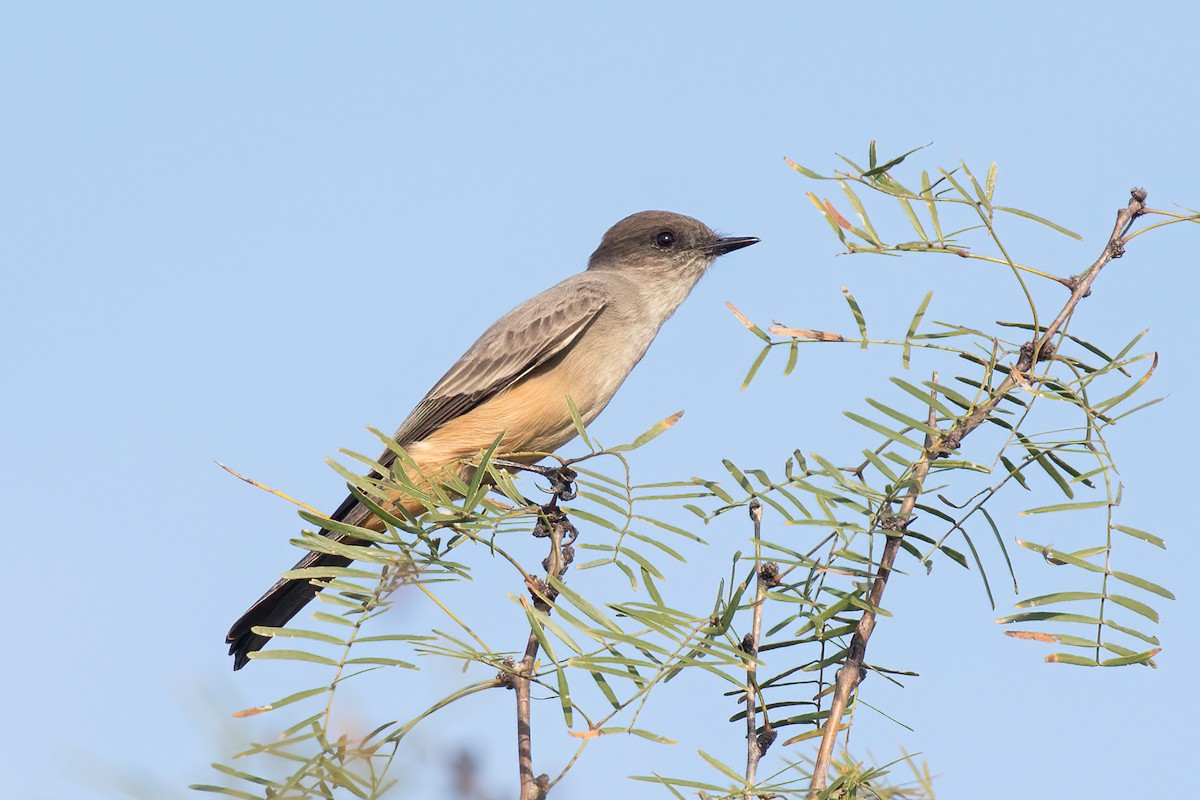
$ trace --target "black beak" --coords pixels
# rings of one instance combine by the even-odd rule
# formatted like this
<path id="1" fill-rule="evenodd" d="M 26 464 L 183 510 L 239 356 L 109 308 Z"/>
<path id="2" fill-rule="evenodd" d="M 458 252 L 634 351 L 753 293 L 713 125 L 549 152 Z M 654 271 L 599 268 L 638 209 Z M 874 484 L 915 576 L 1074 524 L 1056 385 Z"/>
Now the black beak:
<path id="1" fill-rule="evenodd" d="M 756 237 L 726 237 L 720 238 L 707 247 L 708 251 L 716 256 L 720 256 L 757 243 L 761 240 Z"/>

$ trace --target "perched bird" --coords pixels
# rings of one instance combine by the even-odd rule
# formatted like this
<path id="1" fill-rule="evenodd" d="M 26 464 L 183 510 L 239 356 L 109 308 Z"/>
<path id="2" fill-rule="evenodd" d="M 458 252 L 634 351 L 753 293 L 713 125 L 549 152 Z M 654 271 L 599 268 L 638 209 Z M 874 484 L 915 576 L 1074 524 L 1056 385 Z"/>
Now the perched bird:
<path id="1" fill-rule="evenodd" d="M 552 452 L 574 438 L 577 433 L 565 399 L 569 394 L 586 425 L 597 417 L 645 353 L 663 324 L 676 310 L 717 257 L 760 241 L 753 237 L 722 237 L 694 218 L 663 211 L 645 211 L 626 217 L 607 231 L 585 269 L 512 309 L 487 329 L 417 405 L 393 436 L 426 477 L 448 470 L 469 478 L 469 462 L 504 434 L 496 455 Z M 309 580 L 280 580 L 244 613 L 226 635 L 236 671 L 247 663 L 250 653 L 261 649 L 270 638 L 253 632 L 253 626 L 282 627 L 320 591 Z M 331 516 L 332 520 L 373 530 L 383 530 L 384 524 L 351 494 Z M 351 562 L 345 557 L 311 552 L 294 567 L 344 566 Z M 426 508 L 414 498 L 397 495 L 379 499 L 417 515 Z M 342 534 L 321 530 L 323 535 L 352 544 L 362 543 Z M 390 449 L 378 461 L 386 469 L 396 456 Z"/>

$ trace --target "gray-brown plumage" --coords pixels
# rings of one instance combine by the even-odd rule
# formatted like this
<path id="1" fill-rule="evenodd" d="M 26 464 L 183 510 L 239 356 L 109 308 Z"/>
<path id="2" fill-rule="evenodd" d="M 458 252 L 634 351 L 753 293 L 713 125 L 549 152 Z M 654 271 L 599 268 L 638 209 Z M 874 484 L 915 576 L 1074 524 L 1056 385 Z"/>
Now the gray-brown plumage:
<path id="1" fill-rule="evenodd" d="M 417 405 L 393 436 L 427 476 L 446 469 L 468 474 L 466 463 L 505 434 L 496 455 L 553 452 L 577 435 L 564 398 L 569 394 L 588 424 L 603 410 L 668 319 L 717 257 L 759 241 L 752 237 L 722 238 L 694 218 L 663 211 L 644 211 L 621 220 L 606 233 L 584 270 L 516 307 L 488 328 Z M 252 631 L 255 626 L 282 627 L 319 591 L 308 580 L 280 580 L 233 625 L 227 637 L 237 670 L 270 639 Z M 350 495 L 331 516 L 332 520 L 381 531 L 384 523 Z M 293 567 L 345 566 L 348 558 L 312 552 Z M 418 515 L 425 508 L 414 499 L 396 496 L 385 500 Z M 339 534 L 321 530 L 321 534 L 350 543 L 361 543 Z M 389 449 L 379 460 L 386 468 L 395 456 Z"/>

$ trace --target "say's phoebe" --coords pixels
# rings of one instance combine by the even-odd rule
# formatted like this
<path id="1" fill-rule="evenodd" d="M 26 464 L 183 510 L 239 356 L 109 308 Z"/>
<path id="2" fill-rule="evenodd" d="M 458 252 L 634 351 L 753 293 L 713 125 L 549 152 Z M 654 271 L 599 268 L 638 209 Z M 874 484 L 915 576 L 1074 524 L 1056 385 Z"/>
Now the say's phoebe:
<path id="1" fill-rule="evenodd" d="M 512 309 L 486 330 L 419 403 L 393 436 L 425 476 L 449 470 L 470 478 L 469 462 L 503 435 L 496 457 L 509 453 L 551 453 L 575 437 L 577 433 L 565 399 L 570 395 L 586 425 L 599 416 L 663 326 L 718 256 L 759 242 L 755 237 L 721 237 L 698 220 L 671 212 L 643 211 L 621 220 L 606 233 L 584 270 Z M 283 627 L 320 589 L 308 580 L 280 580 L 246 611 L 226 635 L 236 671 L 247 663 L 250 653 L 261 649 L 271 638 L 253 632 L 253 626 Z M 380 531 L 385 525 L 351 494 L 331 516 L 332 520 Z M 310 552 L 293 569 L 350 564 L 346 557 Z M 397 496 L 384 499 L 416 515 L 426 510 L 416 499 Z M 362 542 L 323 529 L 322 534 L 354 545 Z M 386 469 L 395 457 L 390 449 L 378 461 Z"/>

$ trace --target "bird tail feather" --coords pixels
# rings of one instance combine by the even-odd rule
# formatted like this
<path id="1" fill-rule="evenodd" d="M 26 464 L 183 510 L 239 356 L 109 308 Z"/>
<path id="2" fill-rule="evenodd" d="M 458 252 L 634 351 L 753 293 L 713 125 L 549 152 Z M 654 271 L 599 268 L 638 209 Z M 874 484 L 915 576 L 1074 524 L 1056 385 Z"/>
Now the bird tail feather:
<path id="1" fill-rule="evenodd" d="M 230 646 L 229 652 L 234 658 L 234 669 L 239 670 L 249 662 L 250 654 L 263 648 L 271 637 L 253 632 L 254 627 L 282 627 L 310 602 L 323 587 L 308 579 L 282 579 L 273 586 L 236 621 L 227 634 L 226 641 Z M 332 515 L 331 519 L 365 527 L 373 516 L 354 497 L 350 495 Z M 311 552 L 294 565 L 293 570 L 315 567 L 343 567 L 352 563 L 348 557 L 324 553 Z M 322 529 L 322 535 L 354 545 L 367 543 Z"/>

